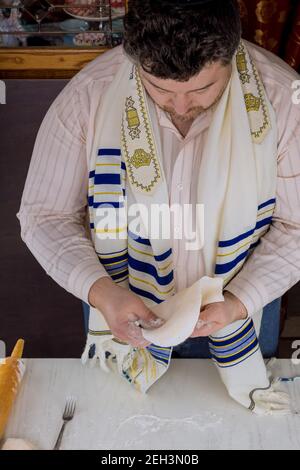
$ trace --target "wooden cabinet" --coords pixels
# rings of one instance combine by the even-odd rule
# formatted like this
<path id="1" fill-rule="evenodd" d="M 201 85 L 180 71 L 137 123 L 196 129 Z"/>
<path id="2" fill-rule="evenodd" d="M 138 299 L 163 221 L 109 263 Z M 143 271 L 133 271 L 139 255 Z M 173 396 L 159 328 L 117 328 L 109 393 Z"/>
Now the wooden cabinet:
<path id="1" fill-rule="evenodd" d="M 74 75 L 89 62 L 107 50 L 107 47 L 93 48 L 49 48 L 45 47 L 41 48 L 29 47 L 31 48 L 4 48 L 0 49 L 0 78 L 70 78 Z"/>
<path id="2" fill-rule="evenodd" d="M 19 8 L 9 9 L 1 8 L 9 4 L 9 0 L 0 0 L 0 39 L 6 26 L 4 15 L 12 17 L 12 11 L 17 12 L 24 23 L 24 18 L 29 19 L 29 24 L 24 26 L 20 36 L 10 33 L 12 37 L 24 38 L 28 36 L 28 26 L 34 39 L 48 37 L 52 34 L 62 38 L 66 36 L 66 31 L 56 31 L 52 21 L 58 21 L 55 25 L 60 25 L 61 18 L 74 32 L 73 25 L 77 22 L 76 26 L 91 38 L 91 32 L 96 36 L 100 34 L 101 28 L 103 32 L 110 28 L 111 32 L 109 46 L 90 46 L 86 45 L 82 46 L 72 44 L 72 38 L 69 45 L 65 45 L 66 41 L 62 41 L 63 45 L 59 46 L 40 46 L 1 47 L 1 39 L 0 43 L 0 78 L 70 78 L 74 75 L 89 62 L 110 48 L 115 42 L 113 33 L 113 20 L 117 23 L 122 25 L 122 14 L 124 17 L 124 2 L 127 11 L 127 0 L 102 0 L 102 2 L 112 6 L 109 17 L 103 22 L 103 26 L 101 21 L 92 21 L 90 16 L 87 22 L 84 17 L 68 15 L 64 7 L 67 3 L 71 4 L 71 0 L 19 0 Z M 100 6 L 101 0 L 74 0 L 73 4 L 97 2 Z M 10 25 L 15 33 L 21 20 L 16 20 L 14 28 Z M 120 15 L 120 8 L 112 9 L 119 4 L 123 4 L 123 9 Z M 8 44 L 15 42 L 9 40 L 6 34 L 6 40 Z M 119 40 L 121 33 L 116 33 L 117 39 Z M 48 36 L 45 31 L 51 29 Z M 58 22 L 59 12 L 62 16 Z M 83 23 L 82 30 L 80 23 Z M 32 16 L 32 25 L 30 22 Z M 42 40 L 45 44 L 48 42 Z"/>

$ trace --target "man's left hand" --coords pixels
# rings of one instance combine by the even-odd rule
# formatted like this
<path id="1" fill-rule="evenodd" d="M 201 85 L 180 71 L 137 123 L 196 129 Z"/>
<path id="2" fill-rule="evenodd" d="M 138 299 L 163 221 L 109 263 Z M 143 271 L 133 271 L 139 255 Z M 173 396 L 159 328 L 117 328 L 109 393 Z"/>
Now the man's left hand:
<path id="1" fill-rule="evenodd" d="M 228 325 L 238 320 L 246 319 L 248 315 L 247 309 L 244 305 L 235 295 L 228 291 L 224 291 L 223 294 L 224 298 L 224 302 L 216 302 L 208 304 L 201 310 L 201 314 L 198 322 L 191 336 L 192 337 L 199 337 L 211 335 Z"/>

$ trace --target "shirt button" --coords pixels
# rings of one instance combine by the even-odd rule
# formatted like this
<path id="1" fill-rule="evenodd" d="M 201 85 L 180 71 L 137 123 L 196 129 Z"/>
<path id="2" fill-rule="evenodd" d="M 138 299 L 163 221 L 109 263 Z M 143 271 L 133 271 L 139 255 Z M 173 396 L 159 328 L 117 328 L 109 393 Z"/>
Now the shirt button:
<path id="1" fill-rule="evenodd" d="M 181 191 L 183 189 L 183 185 L 184 184 L 180 183 L 178 184 L 177 185 L 177 189 Z"/>

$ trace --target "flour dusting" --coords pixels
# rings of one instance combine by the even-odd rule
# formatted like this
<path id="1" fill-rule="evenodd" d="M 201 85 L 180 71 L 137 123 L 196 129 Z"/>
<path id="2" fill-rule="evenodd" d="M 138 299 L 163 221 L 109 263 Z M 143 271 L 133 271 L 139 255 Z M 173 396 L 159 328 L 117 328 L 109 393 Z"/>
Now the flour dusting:
<path id="1" fill-rule="evenodd" d="M 117 444 L 123 448 L 135 447 L 144 444 L 149 440 L 156 440 L 161 441 L 161 436 L 164 436 L 164 443 L 167 444 L 166 440 L 175 441 L 181 442 L 183 433 L 186 438 L 189 433 L 191 435 L 191 439 L 195 437 L 195 433 L 201 433 L 219 426 L 223 423 L 223 418 L 211 412 L 203 412 L 202 414 L 198 414 L 182 418 L 166 418 L 153 415 L 134 415 L 121 421 L 111 438 L 111 444 Z"/>

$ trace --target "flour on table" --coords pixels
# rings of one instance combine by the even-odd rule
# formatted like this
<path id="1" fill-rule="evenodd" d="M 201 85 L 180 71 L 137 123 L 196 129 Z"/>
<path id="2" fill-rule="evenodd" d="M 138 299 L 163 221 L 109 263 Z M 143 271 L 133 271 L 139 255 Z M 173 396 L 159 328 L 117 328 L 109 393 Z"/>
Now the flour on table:
<path id="1" fill-rule="evenodd" d="M 161 417 L 153 415 L 144 415 L 140 414 L 131 416 L 121 421 L 115 432 L 110 437 L 110 446 L 117 446 L 124 449 L 138 446 L 142 446 L 147 442 L 158 440 L 159 442 L 163 434 L 165 444 L 168 445 L 168 441 L 173 442 L 177 440 L 179 445 L 181 438 L 183 432 L 185 437 L 190 434 L 191 438 L 197 433 L 202 433 L 220 426 L 223 422 L 223 418 L 212 412 L 202 412 L 204 413 L 181 418 L 173 418 Z"/>

